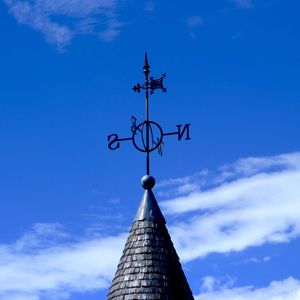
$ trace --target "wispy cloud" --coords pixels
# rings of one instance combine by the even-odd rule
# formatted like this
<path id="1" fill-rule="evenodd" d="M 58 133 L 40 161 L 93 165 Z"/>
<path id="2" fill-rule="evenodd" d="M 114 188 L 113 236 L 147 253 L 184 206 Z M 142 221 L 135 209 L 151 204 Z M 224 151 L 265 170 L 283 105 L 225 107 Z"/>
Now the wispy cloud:
<path id="1" fill-rule="evenodd" d="M 201 295 L 198 296 L 194 299 L 199 300 L 229 300 L 227 299 L 235 300 L 267 300 L 265 299 L 272 300 L 294 300 L 299 299 L 300 293 L 300 281 L 296 279 L 291 277 L 281 281 L 275 281 L 271 282 L 269 286 L 261 288 L 256 288 L 252 286 L 240 287 L 231 287 L 232 283 L 223 285 L 219 283 L 217 279 L 213 277 L 205 277 L 203 280 L 202 291 Z"/>
<path id="2" fill-rule="evenodd" d="M 262 258 L 253 257 L 247 260 L 246 263 L 262 263 L 267 262 L 271 260 L 271 257 L 267 256 L 266 256 Z"/>
<path id="3" fill-rule="evenodd" d="M 196 16 L 192 16 L 188 17 L 186 22 L 188 27 L 192 28 L 201 26 L 203 22 L 203 20 L 201 16 L 197 15 Z"/>
<path id="4" fill-rule="evenodd" d="M 33 230 L 23 236 L 13 244 L 0 246 L 0 299 L 23 300 L 67 299 L 75 292 L 79 293 L 91 291 L 107 287 L 114 273 L 120 255 L 120 251 L 125 243 L 126 235 L 120 235 L 112 237 L 90 238 L 87 237 L 83 240 L 74 241 L 63 231 L 60 225 L 56 224 L 38 224 L 34 226 Z"/>
<path id="5" fill-rule="evenodd" d="M 19 24 L 26 25 L 35 30 L 40 31 L 48 42 L 55 45 L 62 51 L 67 46 L 76 35 L 85 34 L 91 34 L 98 35 L 103 41 L 110 41 L 116 38 L 120 32 L 122 25 L 118 20 L 117 9 L 119 4 L 118 0 L 84 0 L 86 1 L 77 0 L 4 0 L 8 7 L 10 12 L 16 19 Z"/>
<path id="6" fill-rule="evenodd" d="M 267 243 L 282 243 L 290 241 L 300 235 L 300 152 L 291 154 L 260 158 L 250 158 L 239 160 L 233 164 L 221 167 L 217 173 L 212 175 L 208 184 L 209 188 L 203 187 L 203 182 L 199 180 L 198 190 L 190 192 L 185 195 L 174 197 L 165 201 L 161 205 L 166 214 L 176 216 L 176 223 L 170 225 L 172 236 L 182 258 L 187 261 L 213 253 L 224 253 L 232 251 L 241 251 L 251 246 L 258 246 Z M 187 185 L 186 177 L 183 181 L 183 186 Z M 196 181 L 191 179 L 194 188 Z"/>
<path id="7" fill-rule="evenodd" d="M 145 3 L 144 10 L 148 12 L 153 12 L 155 9 L 157 5 L 157 3 L 153 0 L 149 0 Z"/>
<path id="8" fill-rule="evenodd" d="M 203 18 L 201 16 L 197 15 L 192 15 L 194 16 L 189 16 L 186 20 L 186 25 L 189 31 L 189 36 L 193 39 L 195 40 L 197 37 L 195 30 L 203 24 Z"/>
<path id="9" fill-rule="evenodd" d="M 230 0 L 233 2 L 237 5 L 237 7 L 244 9 L 248 9 L 254 7 L 254 4 L 252 0 Z"/>
<path id="10" fill-rule="evenodd" d="M 212 253 L 227 253 L 233 251 L 241 251 L 251 246 L 258 246 L 267 243 L 285 243 L 300 236 L 300 153 L 289 154 L 258 158 L 252 157 L 239 160 L 232 164 L 222 166 L 215 172 L 206 170 L 195 175 L 163 182 L 158 186 L 164 196 L 170 198 L 161 203 L 167 218 L 172 238 L 183 261 L 190 261 Z M 77 238 L 68 233 L 61 224 L 47 224 L 39 223 L 17 240 L 9 244 L 0 245 L 0 299 L 11 300 L 33 300 L 68 299 L 74 293 L 81 293 L 108 287 L 110 280 L 114 273 L 128 234 L 121 229 L 118 235 L 104 235 L 102 230 L 100 234 L 91 233 L 87 230 L 85 236 Z M 267 288 L 241 287 L 234 287 L 234 281 L 228 279 L 225 284 L 212 277 L 207 277 L 203 283 L 201 295 L 197 299 L 217 300 L 227 299 L 246 300 L 255 299 L 259 300 L 298 299 L 300 282 L 292 278 L 277 282 L 272 282 Z M 264 259 L 255 258 L 249 259 L 253 263 L 266 262 L 270 259 L 267 255 Z"/>

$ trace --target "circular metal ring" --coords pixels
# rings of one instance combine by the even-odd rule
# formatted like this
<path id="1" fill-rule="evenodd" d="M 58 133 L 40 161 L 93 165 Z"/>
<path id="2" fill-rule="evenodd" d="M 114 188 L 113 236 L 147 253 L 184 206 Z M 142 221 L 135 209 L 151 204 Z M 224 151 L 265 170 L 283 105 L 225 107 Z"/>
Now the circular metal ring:
<path id="1" fill-rule="evenodd" d="M 161 145 L 163 138 L 163 131 L 161 127 L 158 123 L 151 121 L 144 121 L 144 122 L 137 125 L 133 132 L 132 139 L 134 147 L 139 151 L 149 153 L 155 150 Z M 149 126 L 150 131 L 149 134 L 151 135 L 152 139 L 152 147 L 148 147 L 150 148 L 148 150 L 147 147 L 145 143 L 144 130 L 145 126 Z M 153 130 L 152 126 L 156 127 L 159 131 L 160 135 L 158 141 L 156 141 L 153 147 Z M 142 148 L 136 143 L 135 138 L 136 137 L 138 133 L 137 134 L 138 130 L 140 132 L 142 139 L 143 147 L 145 148 Z"/>

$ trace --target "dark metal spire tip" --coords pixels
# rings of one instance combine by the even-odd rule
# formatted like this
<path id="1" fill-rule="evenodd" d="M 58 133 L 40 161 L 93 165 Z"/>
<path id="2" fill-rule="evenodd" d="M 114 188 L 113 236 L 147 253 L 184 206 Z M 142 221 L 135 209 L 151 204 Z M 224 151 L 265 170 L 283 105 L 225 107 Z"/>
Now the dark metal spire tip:
<path id="1" fill-rule="evenodd" d="M 145 190 L 141 203 L 134 221 L 149 221 L 166 224 L 166 222 L 164 217 L 162 213 L 156 200 L 152 190 L 150 188 L 149 190 Z"/>

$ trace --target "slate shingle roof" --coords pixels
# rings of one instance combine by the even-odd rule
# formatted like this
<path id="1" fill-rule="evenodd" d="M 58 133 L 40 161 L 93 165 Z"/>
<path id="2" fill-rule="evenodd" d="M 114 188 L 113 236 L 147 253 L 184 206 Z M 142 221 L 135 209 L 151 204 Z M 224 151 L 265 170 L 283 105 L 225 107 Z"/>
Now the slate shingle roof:
<path id="1" fill-rule="evenodd" d="M 107 298 L 109 300 L 140 300 L 138 299 L 153 300 L 157 299 L 164 300 L 194 300 L 193 296 L 183 271 L 177 254 L 166 227 L 166 223 L 151 189 L 146 190 L 136 217 L 131 229 L 121 258 Z"/>

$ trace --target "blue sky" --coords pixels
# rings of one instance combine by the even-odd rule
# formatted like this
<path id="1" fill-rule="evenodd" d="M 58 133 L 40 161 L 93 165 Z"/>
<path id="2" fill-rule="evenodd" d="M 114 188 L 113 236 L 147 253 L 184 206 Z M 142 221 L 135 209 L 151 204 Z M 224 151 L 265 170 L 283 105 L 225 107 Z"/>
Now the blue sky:
<path id="1" fill-rule="evenodd" d="M 144 119 L 144 98 L 131 90 L 132 86 L 143 79 L 142 69 L 144 52 L 148 50 L 152 76 L 166 72 L 167 94 L 156 93 L 151 99 L 151 118 L 161 124 L 166 131 L 174 131 L 177 124 L 191 123 L 192 141 L 178 142 L 174 136 L 165 141 L 164 156 L 152 154 L 152 173 L 157 181 L 155 193 L 167 220 L 168 226 L 184 267 L 185 272 L 197 300 L 300 299 L 300 270 L 298 255 L 300 247 L 300 144 L 299 140 L 300 114 L 300 35 L 299 2 L 295 0 L 144 1 L 90 0 L 1 0 L 0 5 L 1 40 L 0 55 L 0 212 L 0 299 L 17 300 L 104 299 L 142 195 L 140 180 L 145 171 L 144 155 L 133 150 L 131 143 L 124 143 L 118 151 L 107 150 L 107 134 L 116 133 L 123 137 L 130 135 L 131 115 Z"/>

